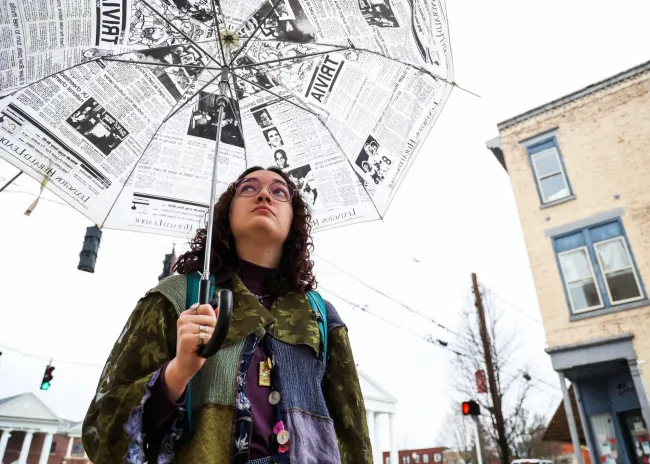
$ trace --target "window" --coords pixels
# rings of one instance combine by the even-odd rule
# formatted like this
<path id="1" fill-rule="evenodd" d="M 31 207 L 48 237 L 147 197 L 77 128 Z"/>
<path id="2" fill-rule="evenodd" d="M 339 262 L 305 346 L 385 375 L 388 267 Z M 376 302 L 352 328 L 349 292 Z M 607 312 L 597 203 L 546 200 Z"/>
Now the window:
<path id="1" fill-rule="evenodd" d="M 54 440 L 51 444 L 50 450 L 50 454 L 54 454 L 56 451 L 57 444 Z"/>
<path id="2" fill-rule="evenodd" d="M 644 299 L 643 286 L 625 235 L 621 221 L 617 219 L 615 221 L 586 228 L 554 239 L 554 245 L 569 305 L 573 314 L 578 314 Z"/>
<path id="3" fill-rule="evenodd" d="M 631 257 L 626 243 L 621 236 L 594 244 L 598 261 L 603 273 L 609 298 L 612 303 L 617 304 L 636 300 L 642 297 L 637 273 L 631 261 Z"/>
<path id="4" fill-rule="evenodd" d="M 588 249 L 584 247 L 579 248 L 558 254 L 559 259 L 565 283 L 573 311 L 579 312 L 602 308 L 603 305 L 598 285 L 597 285 L 595 273 L 590 261 Z"/>
<path id="5" fill-rule="evenodd" d="M 77 455 L 82 455 L 84 454 L 83 445 L 81 442 L 75 442 L 73 448 L 72 454 Z"/>
<path id="6" fill-rule="evenodd" d="M 542 205 L 553 203 L 568 198 L 572 197 L 572 191 L 555 135 L 557 131 L 551 133 L 545 134 L 544 138 L 537 137 L 534 139 L 524 143 L 529 157 L 535 180 L 537 189 Z"/>

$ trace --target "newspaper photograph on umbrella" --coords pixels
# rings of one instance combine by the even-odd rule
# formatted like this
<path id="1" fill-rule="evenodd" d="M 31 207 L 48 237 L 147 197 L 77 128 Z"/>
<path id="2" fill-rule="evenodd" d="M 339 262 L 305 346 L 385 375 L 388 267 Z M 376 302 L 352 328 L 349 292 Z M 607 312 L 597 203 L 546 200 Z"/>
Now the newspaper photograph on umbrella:
<path id="1" fill-rule="evenodd" d="M 382 218 L 453 87 L 453 71 L 444 0 L 339 0 L 335 2 L 308 0 L 69 0 L 65 2 L 19 1 L 0 4 L 4 38 L 0 59 L 0 157 L 35 179 L 101 227 L 189 238 L 206 218 L 213 184 L 218 196 L 247 165 L 278 166 L 293 177 L 312 207 L 313 231 Z"/>

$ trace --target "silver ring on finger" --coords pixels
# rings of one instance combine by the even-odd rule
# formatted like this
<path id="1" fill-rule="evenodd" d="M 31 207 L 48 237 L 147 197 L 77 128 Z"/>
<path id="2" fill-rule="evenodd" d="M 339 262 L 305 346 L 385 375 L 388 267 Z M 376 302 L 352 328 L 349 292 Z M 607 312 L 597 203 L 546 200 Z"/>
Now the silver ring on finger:
<path id="1" fill-rule="evenodd" d="M 200 325 L 199 328 L 199 333 L 208 333 L 208 328 L 205 326 Z"/>
<path id="2" fill-rule="evenodd" d="M 198 312 L 199 303 L 194 303 L 190 308 L 190 310 L 194 311 L 195 316 Z"/>
<path id="3" fill-rule="evenodd" d="M 205 341 L 205 336 L 203 332 L 200 332 L 199 335 L 199 340 L 198 345 L 199 347 L 204 345 Z"/>

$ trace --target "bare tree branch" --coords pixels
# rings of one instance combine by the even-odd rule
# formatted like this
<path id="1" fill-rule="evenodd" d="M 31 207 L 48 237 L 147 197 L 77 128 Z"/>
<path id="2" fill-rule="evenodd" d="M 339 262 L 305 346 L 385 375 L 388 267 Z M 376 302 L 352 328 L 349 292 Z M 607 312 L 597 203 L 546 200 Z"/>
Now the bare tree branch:
<path id="1" fill-rule="evenodd" d="M 484 298 L 483 304 L 486 314 L 487 329 L 490 339 L 489 347 L 492 355 L 497 393 L 501 400 L 508 447 L 512 457 L 529 456 L 533 446 L 533 435 L 538 442 L 539 423 L 543 424 L 544 420 L 532 415 L 527 406 L 531 383 L 526 381 L 523 374 L 528 371 L 527 366 L 513 367 L 511 363 L 520 343 L 517 333 L 509 333 L 503 329 L 507 319 L 493 298 Z M 454 389 L 464 396 L 462 400 L 474 399 L 478 402 L 483 412 L 479 419 L 484 450 L 488 450 L 500 457 L 500 451 L 497 445 L 496 419 L 489 395 L 477 393 L 476 372 L 485 370 L 485 355 L 479 329 L 476 311 L 470 295 L 463 310 L 461 336 L 457 342 L 460 351 L 468 355 L 464 357 L 458 357 L 454 362 L 455 370 Z M 462 420 L 455 418 L 446 422 L 456 424 L 448 433 L 454 435 L 453 439 L 449 435 L 447 442 L 457 448 L 460 454 L 467 453 L 467 446 L 463 444 L 461 439 L 466 430 L 462 430 Z M 484 296 L 490 292 L 481 292 Z"/>

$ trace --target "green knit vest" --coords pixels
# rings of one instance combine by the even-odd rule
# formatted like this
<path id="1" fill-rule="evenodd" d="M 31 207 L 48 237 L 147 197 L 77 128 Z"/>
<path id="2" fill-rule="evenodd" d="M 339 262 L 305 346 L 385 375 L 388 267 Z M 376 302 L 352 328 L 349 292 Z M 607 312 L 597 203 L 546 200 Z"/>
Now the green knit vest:
<path id="1" fill-rule="evenodd" d="M 236 391 L 236 381 L 240 358 L 244 344 L 244 340 L 237 342 L 219 350 L 216 354 L 208 359 L 200 370 L 195 376 L 192 383 L 192 409 L 197 410 L 205 404 L 235 405 Z M 183 275 L 173 275 L 164 279 L 151 291 L 160 293 L 171 302 L 179 316 L 185 309 L 187 286 L 187 278 Z"/>

